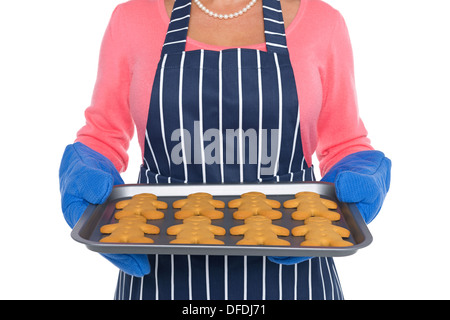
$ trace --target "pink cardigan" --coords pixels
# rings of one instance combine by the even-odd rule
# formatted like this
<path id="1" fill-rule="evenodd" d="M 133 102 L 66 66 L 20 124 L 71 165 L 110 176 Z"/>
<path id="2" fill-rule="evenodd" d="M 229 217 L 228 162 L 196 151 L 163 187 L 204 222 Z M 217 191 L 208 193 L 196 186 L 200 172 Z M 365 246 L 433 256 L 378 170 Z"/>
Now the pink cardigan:
<path id="1" fill-rule="evenodd" d="M 372 149 L 366 130 L 359 116 L 354 81 L 354 72 L 352 50 L 346 25 L 340 13 L 321 0 L 301 0 L 300 8 L 295 18 L 286 31 L 288 44 L 299 96 L 301 115 L 300 124 L 305 159 L 311 166 L 314 151 L 319 159 L 321 173 L 325 174 L 334 164 L 347 155 L 359 151 Z M 97 81 L 94 90 L 91 106 L 85 110 L 86 124 L 79 130 L 76 141 L 81 142 L 109 158 L 120 172 L 126 171 L 128 163 L 127 150 L 136 126 L 138 141 L 144 154 L 145 131 L 151 90 L 156 69 L 169 21 L 164 5 L 164 0 L 132 0 L 118 6 L 113 13 L 102 43 L 100 55 Z M 205 44 L 188 38 L 186 50 L 206 49 L 211 50 L 220 50 L 224 48 Z M 246 47 L 266 51 L 265 43 Z"/>

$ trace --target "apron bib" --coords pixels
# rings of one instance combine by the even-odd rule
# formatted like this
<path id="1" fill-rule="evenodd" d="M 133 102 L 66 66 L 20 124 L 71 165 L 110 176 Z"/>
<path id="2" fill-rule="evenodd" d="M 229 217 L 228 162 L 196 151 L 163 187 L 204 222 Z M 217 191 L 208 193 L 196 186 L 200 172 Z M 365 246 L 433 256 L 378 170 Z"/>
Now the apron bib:
<path id="1" fill-rule="evenodd" d="M 303 155 L 300 131 L 300 111 L 296 85 L 287 47 L 283 17 L 279 0 L 263 0 L 264 23 L 267 52 L 258 50 L 238 48 L 215 51 L 204 50 L 184 51 L 189 23 L 191 0 L 176 0 L 152 88 L 146 132 L 144 157 L 139 176 L 138 183 L 228 183 L 278 181 L 314 181 L 313 168 L 308 166 Z M 291 299 L 343 299 L 342 293 L 332 258 L 315 258 L 299 264 L 288 266 L 273 263 L 266 257 L 238 256 L 156 255 L 150 255 L 151 274 L 139 279 L 120 272 L 115 299 L 228 299 L 232 300 Z"/>

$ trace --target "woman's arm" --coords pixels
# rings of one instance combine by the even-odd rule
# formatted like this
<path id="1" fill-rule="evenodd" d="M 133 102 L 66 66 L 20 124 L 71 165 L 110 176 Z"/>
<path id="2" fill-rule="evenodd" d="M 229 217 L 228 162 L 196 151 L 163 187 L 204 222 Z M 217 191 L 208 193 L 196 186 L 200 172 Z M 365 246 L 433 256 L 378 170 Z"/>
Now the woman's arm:
<path id="1" fill-rule="evenodd" d="M 343 18 L 338 12 L 337 15 L 337 20 L 333 31 L 330 38 L 329 45 L 325 52 L 326 56 L 323 65 L 320 70 L 323 89 L 323 99 L 322 106 L 317 125 L 317 132 L 318 142 L 316 152 L 320 165 L 320 170 L 323 176 L 336 163 L 348 155 L 356 152 L 368 150 L 373 150 L 367 135 L 366 129 L 359 115 L 356 91 L 355 87 L 353 53 L 347 27 Z"/>
<path id="2" fill-rule="evenodd" d="M 134 133 L 134 123 L 130 111 L 128 101 L 131 75 L 127 51 L 127 41 L 121 16 L 120 4 L 113 13 L 103 39 L 100 52 L 97 78 L 90 106 L 85 111 L 86 124 L 78 131 L 76 141 L 81 142 L 110 159 L 118 171 L 122 172 L 126 170 L 128 163 L 128 157 L 127 152 L 130 141 Z"/>

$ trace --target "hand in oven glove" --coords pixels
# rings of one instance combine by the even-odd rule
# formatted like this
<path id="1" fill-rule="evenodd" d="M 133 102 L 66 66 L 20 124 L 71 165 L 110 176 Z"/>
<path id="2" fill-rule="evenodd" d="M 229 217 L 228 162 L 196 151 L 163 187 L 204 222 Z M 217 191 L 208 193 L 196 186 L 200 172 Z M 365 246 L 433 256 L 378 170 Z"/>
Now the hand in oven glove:
<path id="1" fill-rule="evenodd" d="M 344 158 L 332 167 L 327 174 L 323 177 L 322 181 L 335 183 L 336 195 L 339 201 L 349 203 L 356 203 L 356 204 L 366 223 L 370 223 L 377 215 L 381 208 L 390 186 L 391 161 L 380 151 L 372 150 L 357 152 Z"/>
<path id="2" fill-rule="evenodd" d="M 110 194 L 114 185 L 120 184 L 124 183 L 111 161 L 99 153 L 93 150 L 81 143 L 77 142 L 66 147 L 61 163 L 59 173 L 62 208 L 64 217 L 71 228 L 73 228 L 89 204 L 100 204 L 106 201 Z M 100 254 L 120 269 L 129 274 L 135 276 L 140 277 L 150 273 L 150 266 L 146 255 L 106 254 Z"/>
<path id="3" fill-rule="evenodd" d="M 370 223 L 377 215 L 381 208 L 386 195 L 389 189 L 390 181 L 391 162 L 381 151 L 363 151 L 352 154 L 344 158 L 332 167 L 327 174 L 323 177 L 322 181 L 334 183 L 338 200 L 342 202 L 355 203 L 362 215 L 366 223 Z M 287 265 L 299 263 L 309 259 L 308 257 L 269 257 L 269 260 L 273 262 Z"/>

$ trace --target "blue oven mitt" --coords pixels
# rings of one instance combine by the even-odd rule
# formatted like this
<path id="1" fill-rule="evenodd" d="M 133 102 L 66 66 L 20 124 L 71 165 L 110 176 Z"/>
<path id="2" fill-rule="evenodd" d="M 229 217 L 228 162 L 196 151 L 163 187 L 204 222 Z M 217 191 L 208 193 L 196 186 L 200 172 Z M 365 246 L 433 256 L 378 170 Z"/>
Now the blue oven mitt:
<path id="1" fill-rule="evenodd" d="M 366 223 L 370 223 L 377 215 L 381 208 L 386 195 L 389 189 L 390 183 L 391 162 L 382 152 L 371 150 L 367 151 L 356 152 L 344 158 L 332 167 L 327 174 L 323 177 L 322 181 L 334 183 L 338 200 L 342 202 L 355 203 L 362 215 Z M 282 264 L 293 264 L 305 261 L 310 258 L 304 257 L 269 257 L 270 261 Z"/>
<path id="2" fill-rule="evenodd" d="M 119 173 L 109 159 L 81 143 L 77 142 L 66 147 L 61 163 L 59 172 L 61 199 L 62 199 L 62 209 L 65 219 L 71 228 L 73 228 L 89 204 L 100 204 L 106 201 L 110 194 L 114 185 L 120 184 L 124 183 Z M 106 254 L 100 254 L 116 266 L 128 274 L 140 277 L 150 273 L 150 266 L 146 255 Z"/>
<path id="3" fill-rule="evenodd" d="M 344 158 L 331 168 L 327 174 L 323 177 L 322 181 L 335 183 L 336 195 L 339 201 L 356 204 L 366 223 L 370 223 L 377 215 L 381 208 L 390 185 L 391 161 L 380 151 L 371 150 L 369 151 L 363 151 L 352 154 Z"/>

